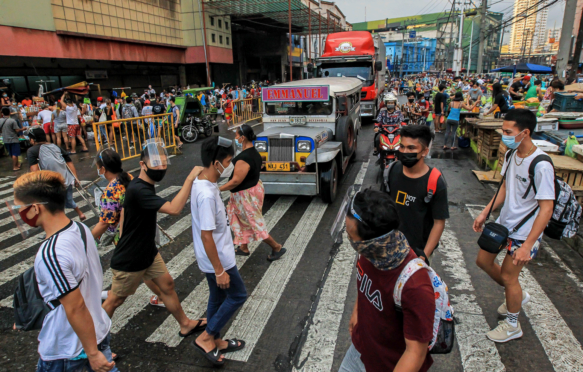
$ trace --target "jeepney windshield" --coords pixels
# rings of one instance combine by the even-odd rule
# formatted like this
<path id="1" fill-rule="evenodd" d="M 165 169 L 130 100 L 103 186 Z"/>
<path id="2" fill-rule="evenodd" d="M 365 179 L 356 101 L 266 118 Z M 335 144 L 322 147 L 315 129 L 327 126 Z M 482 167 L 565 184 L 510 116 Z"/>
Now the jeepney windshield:
<path id="1" fill-rule="evenodd" d="M 307 101 L 301 102 L 265 102 L 265 111 L 267 115 L 273 116 L 282 115 L 280 116 L 289 115 L 331 115 L 333 108 L 332 100 L 330 97 L 330 101 L 324 102 Z"/>

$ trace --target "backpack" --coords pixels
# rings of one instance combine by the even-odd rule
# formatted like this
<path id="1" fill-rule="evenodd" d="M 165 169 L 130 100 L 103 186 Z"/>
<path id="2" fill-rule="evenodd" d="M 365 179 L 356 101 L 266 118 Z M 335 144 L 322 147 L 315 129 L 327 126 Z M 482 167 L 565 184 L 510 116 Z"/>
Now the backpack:
<path id="1" fill-rule="evenodd" d="M 429 178 L 427 186 L 427 194 L 424 199 L 425 203 L 429 203 L 436 192 L 438 179 L 443 174 L 436 168 L 432 168 L 430 172 Z M 385 184 L 385 189 L 387 193 L 390 193 L 389 178 L 390 173 L 392 168 L 396 162 L 392 162 L 384 171 L 383 176 L 383 181 Z"/>
<path id="2" fill-rule="evenodd" d="M 553 214 L 544 232 L 550 238 L 560 240 L 562 237 L 571 238 L 576 234 L 579 228 L 579 224 L 583 210 L 571 188 L 562 178 L 555 175 L 555 196 Z M 536 187 L 534 181 L 534 174 L 536 165 L 542 161 L 546 161 L 553 165 L 552 160 L 547 154 L 541 154 L 534 158 L 529 167 L 528 171 L 530 182 L 525 193 L 522 198 L 525 199 L 532 189 L 536 195 Z"/>
<path id="3" fill-rule="evenodd" d="M 51 311 L 62 304 L 58 299 L 45 303 L 39 289 L 34 268 L 33 266 L 18 277 L 18 283 L 14 295 L 13 303 L 16 328 L 23 331 L 38 330 L 42 328 L 45 316 Z M 85 252 L 87 252 L 87 244 L 85 226 L 78 222 L 75 222 L 79 228 L 84 246 Z"/>
<path id="4" fill-rule="evenodd" d="M 430 278 L 435 295 L 435 303 L 436 309 L 434 315 L 433 336 L 428 348 L 430 354 L 447 354 L 451 352 L 453 348 L 455 340 L 455 325 L 453 315 L 454 311 L 449 301 L 448 292 L 448 287 L 438 275 L 422 259 L 416 258 L 407 263 L 407 264 L 400 274 L 395 285 L 393 293 L 393 298 L 397 312 L 402 312 L 401 301 L 402 291 L 408 279 L 420 269 L 426 269 Z"/>
<path id="5" fill-rule="evenodd" d="M 125 119 L 134 117 L 132 107 L 136 107 L 130 104 L 125 104 L 122 109 L 122 117 Z"/>

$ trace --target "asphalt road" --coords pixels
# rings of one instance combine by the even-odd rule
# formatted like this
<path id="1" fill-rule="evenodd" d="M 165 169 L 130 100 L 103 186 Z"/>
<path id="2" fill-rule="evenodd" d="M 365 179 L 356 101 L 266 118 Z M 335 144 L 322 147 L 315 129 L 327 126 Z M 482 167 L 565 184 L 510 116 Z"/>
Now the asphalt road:
<path id="1" fill-rule="evenodd" d="M 358 137 L 358 153 L 342 180 L 337 201 L 329 205 L 323 204 L 318 198 L 265 196 L 264 214 L 271 235 L 289 250 L 279 262 L 271 263 L 265 260 L 270 248 L 265 244 L 252 245 L 253 254 L 247 258 L 238 257 L 238 266 L 249 294 L 247 303 L 224 329 L 225 335 L 244 339 L 249 343 L 245 351 L 230 354 L 223 371 L 337 371 L 350 342 L 348 323 L 356 295 L 354 262 L 356 255 L 348 243 L 332 245 L 329 231 L 346 189 L 355 183 L 367 187 L 378 187 L 378 169 L 372 157 L 372 124 L 366 124 Z M 452 354 L 436 356 L 433 371 L 583 371 L 583 323 L 580 316 L 583 305 L 583 259 L 561 242 L 545 239 L 538 257 L 524 271 L 520 281 L 533 297 L 519 317 L 524 333 L 523 339 L 497 345 L 487 340 L 484 334 L 498 323 L 496 309 L 503 300 L 503 291 L 475 265 L 478 235 L 471 230 L 473 217 L 494 193 L 492 186 L 480 184 L 470 170 L 478 168 L 472 159 L 471 150 L 442 151 L 443 135 L 438 134 L 428 162 L 442 171 L 448 183 L 450 218 L 432 264 L 449 286 L 451 301 L 458 319 L 456 345 Z M 191 344 L 194 338 L 178 341 L 174 322 L 166 310 L 148 305 L 149 291 L 141 289 L 119 310 L 113 320 L 112 349 L 121 356 L 117 364 L 121 371 L 203 371 L 211 366 L 195 352 Z M 12 294 L 18 273 L 29 267 L 40 241 L 36 235 L 25 240 L 15 233 L 6 211 L 0 207 L 0 354 L 0 371 L 33 371 L 38 357 L 36 333 L 11 331 L 13 312 L 7 299 Z M 160 219 L 159 224 L 176 239 L 159 250 L 176 281 L 176 290 L 186 312 L 193 317 L 203 315 L 207 296 L 206 282 L 194 259 L 188 204 L 180 215 Z M 170 198 L 175 195 L 191 168 L 200 164 L 200 141 L 185 146 L 184 153 L 174 157 L 166 176 L 156 191 Z M 91 181 L 96 178 L 90 156 L 75 155 L 81 179 Z M 8 197 L 13 178 L 3 179 L 15 175 L 8 171 L 0 171 L 0 198 Z M 102 255 L 102 264 L 107 278 L 111 251 Z M 137 167 L 137 161 L 130 161 L 124 166 L 128 170 Z M 97 222 L 93 216 L 86 222 L 90 227 Z"/>

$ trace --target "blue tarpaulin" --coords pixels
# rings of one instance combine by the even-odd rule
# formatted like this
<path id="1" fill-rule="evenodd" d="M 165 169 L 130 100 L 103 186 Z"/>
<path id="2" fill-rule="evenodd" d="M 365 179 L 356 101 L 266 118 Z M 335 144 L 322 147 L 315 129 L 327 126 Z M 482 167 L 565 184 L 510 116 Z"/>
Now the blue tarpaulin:
<path id="1" fill-rule="evenodd" d="M 521 72 L 542 73 L 550 73 L 553 71 L 550 67 L 539 65 L 527 63 L 519 63 L 519 64 L 507 66 L 492 70 L 490 72 Z"/>

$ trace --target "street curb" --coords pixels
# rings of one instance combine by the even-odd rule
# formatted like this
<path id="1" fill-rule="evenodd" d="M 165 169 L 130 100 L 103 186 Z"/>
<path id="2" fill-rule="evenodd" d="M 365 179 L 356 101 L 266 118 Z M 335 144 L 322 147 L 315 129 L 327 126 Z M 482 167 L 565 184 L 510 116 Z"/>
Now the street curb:
<path id="1" fill-rule="evenodd" d="M 583 257 L 583 237 L 582 237 L 578 234 L 571 238 L 563 238 L 562 241 L 566 243 L 566 245 L 572 249 L 576 252 L 581 256 Z"/>

